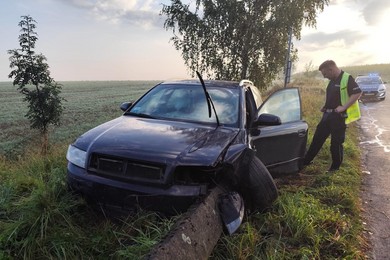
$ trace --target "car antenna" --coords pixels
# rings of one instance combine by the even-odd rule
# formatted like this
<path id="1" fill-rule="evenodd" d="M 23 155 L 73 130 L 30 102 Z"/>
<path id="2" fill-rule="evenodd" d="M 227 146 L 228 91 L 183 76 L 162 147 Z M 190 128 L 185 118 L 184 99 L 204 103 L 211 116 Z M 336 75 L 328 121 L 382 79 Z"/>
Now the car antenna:
<path id="1" fill-rule="evenodd" d="M 211 98 L 208 92 L 207 91 L 205 84 L 201 75 L 197 70 L 196 73 L 200 81 L 205 94 L 208 107 L 209 117 L 210 119 L 211 115 L 211 107 L 212 107 L 216 117 L 217 124 L 219 127 L 220 123 L 219 120 L 215 107 Z"/>

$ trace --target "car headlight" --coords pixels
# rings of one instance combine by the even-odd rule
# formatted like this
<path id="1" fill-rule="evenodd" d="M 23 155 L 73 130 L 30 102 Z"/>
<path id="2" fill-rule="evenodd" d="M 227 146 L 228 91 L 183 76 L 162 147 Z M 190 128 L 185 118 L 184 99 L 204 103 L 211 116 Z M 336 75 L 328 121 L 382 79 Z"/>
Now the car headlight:
<path id="1" fill-rule="evenodd" d="M 72 163 L 82 168 L 85 168 L 86 156 L 86 152 L 82 150 L 81 150 L 76 147 L 72 145 L 69 145 L 66 157 L 67 160 Z"/>
<path id="2" fill-rule="evenodd" d="M 387 88 L 383 85 L 381 85 L 380 87 L 379 85 L 378 91 L 380 92 L 384 92 L 386 89 Z"/>

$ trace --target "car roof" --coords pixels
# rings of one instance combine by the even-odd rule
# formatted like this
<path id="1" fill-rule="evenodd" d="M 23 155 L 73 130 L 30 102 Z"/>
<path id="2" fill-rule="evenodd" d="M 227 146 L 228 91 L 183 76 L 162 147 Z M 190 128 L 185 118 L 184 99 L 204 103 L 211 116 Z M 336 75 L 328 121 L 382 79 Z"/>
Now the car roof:
<path id="1" fill-rule="evenodd" d="M 358 76 L 355 78 L 382 78 L 379 76 L 371 76 L 363 75 L 365 76 L 361 75 L 363 76 Z"/>
<path id="2" fill-rule="evenodd" d="M 232 87 L 236 88 L 240 87 L 239 84 L 239 82 L 235 81 L 212 80 L 211 80 L 205 80 L 204 82 L 206 86 L 221 87 Z M 160 83 L 163 85 L 199 85 L 201 84 L 199 80 L 195 79 L 190 79 L 186 80 L 168 81 L 167 81 Z"/>
<path id="3" fill-rule="evenodd" d="M 369 74 L 367 75 L 359 75 L 355 78 L 377 78 L 381 79 L 380 75 L 376 74 Z"/>
<path id="4" fill-rule="evenodd" d="M 213 80 L 205 80 L 204 82 L 206 86 L 206 87 L 210 87 L 235 88 L 246 88 L 244 89 L 250 88 L 252 91 L 252 93 L 256 103 L 257 108 L 258 107 L 262 104 L 262 99 L 261 94 L 258 88 L 254 85 L 252 81 L 248 80 L 243 80 L 239 81 L 241 82 L 235 81 Z M 195 79 L 191 79 L 187 80 L 184 80 L 168 81 L 160 83 L 162 85 L 197 85 L 197 86 L 201 84 L 199 80 Z"/>

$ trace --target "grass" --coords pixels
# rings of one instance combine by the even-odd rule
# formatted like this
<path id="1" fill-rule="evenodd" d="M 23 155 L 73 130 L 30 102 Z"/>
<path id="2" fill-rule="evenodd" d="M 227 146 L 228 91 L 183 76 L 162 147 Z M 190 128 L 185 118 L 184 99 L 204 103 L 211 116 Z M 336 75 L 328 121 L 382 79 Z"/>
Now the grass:
<path id="1" fill-rule="evenodd" d="M 76 81 L 74 82 L 61 82 L 63 85 L 61 96 L 68 100 L 64 104 L 65 108 L 60 126 L 55 128 L 51 128 L 50 142 L 68 142 L 91 128 L 111 119 L 121 115 L 120 104 L 127 101 L 133 101 L 159 82 L 153 81 L 97 81 L 93 82 L 85 81 Z M 39 139 L 39 134 L 29 128 L 29 122 L 24 116 L 27 112 L 27 106 L 22 100 L 22 96 L 16 91 L 16 87 L 12 86 L 12 82 L 0 82 L 0 111 L 3 111 L 0 115 L 0 154 L 9 158 L 17 158 L 24 153 L 26 145 L 35 145 L 34 140 Z"/>
<path id="2" fill-rule="evenodd" d="M 81 199 L 68 192 L 66 188 L 66 162 L 65 155 L 68 143 L 86 130 L 120 114 L 119 106 L 121 102 L 135 99 L 157 82 L 64 82 L 63 94 L 67 101 L 62 125 L 51 132 L 52 142 L 50 153 L 46 158 L 40 157 L 34 145 L 35 133 L 24 129 L 28 124 L 24 118 L 25 105 L 10 83 L 0 83 L 0 105 L 3 112 L 0 117 L 0 259 L 100 259 L 115 258 L 142 259 L 156 243 L 164 237 L 176 219 L 167 219 L 150 212 L 141 212 L 123 219 L 109 219 L 93 210 Z M 313 164 L 297 175 L 276 179 L 280 196 L 269 211 L 248 216 L 238 232 L 231 236 L 223 235 L 209 259 L 364 259 L 366 246 L 362 233 L 363 229 L 360 218 L 359 190 L 360 186 L 360 151 L 358 145 L 358 129 L 353 125 L 348 128 L 345 146 L 345 161 L 342 169 L 334 174 L 325 174 L 329 161 L 329 142 L 326 143 Z M 303 104 L 304 117 L 309 124 L 309 142 L 321 114 L 319 110 L 325 96 L 325 86 L 322 80 L 301 77 L 294 80 L 294 85 L 300 88 Z"/>
<path id="3" fill-rule="evenodd" d="M 119 219 L 109 219 L 93 210 L 81 199 L 68 192 L 65 181 L 66 171 L 64 155 L 65 146 L 53 149 L 51 154 L 43 160 L 38 154 L 13 162 L 2 159 L 0 165 L 0 259 L 105 259 L 118 258 L 139 259 L 147 255 L 152 246 L 162 239 L 167 233 L 173 224 L 175 219 L 165 219 L 152 212 L 142 212 Z"/>
<path id="4" fill-rule="evenodd" d="M 359 194 L 361 181 L 360 152 L 358 145 L 358 130 L 353 123 L 347 130 L 347 136 L 344 146 L 345 153 L 343 166 L 338 172 L 331 174 L 326 173 L 330 160 L 329 139 L 325 144 L 313 164 L 305 168 L 300 174 L 276 179 L 279 192 L 279 197 L 270 210 L 262 214 L 258 213 L 249 217 L 240 231 L 232 236 L 224 236 L 219 242 L 210 259 L 366 259 L 365 252 L 367 245 L 363 235 L 363 227 L 361 222 Z M 294 81 L 294 85 L 300 88 L 303 104 L 304 117 L 309 125 L 309 144 L 316 126 L 321 116 L 320 109 L 325 97 L 325 86 L 322 80 L 301 78 Z"/>

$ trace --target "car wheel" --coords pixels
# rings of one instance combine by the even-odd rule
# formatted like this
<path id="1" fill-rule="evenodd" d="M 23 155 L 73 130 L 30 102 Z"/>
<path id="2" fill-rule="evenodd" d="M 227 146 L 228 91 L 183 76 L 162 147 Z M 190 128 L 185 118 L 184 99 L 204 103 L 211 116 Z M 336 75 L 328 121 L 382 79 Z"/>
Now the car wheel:
<path id="1" fill-rule="evenodd" d="M 244 198 L 248 208 L 252 211 L 262 211 L 270 207 L 273 202 L 275 201 L 278 196 L 277 189 L 272 177 L 268 170 L 260 160 L 258 157 L 254 157 L 249 165 L 247 179 L 248 183 L 245 185 L 243 194 L 245 194 Z"/>

